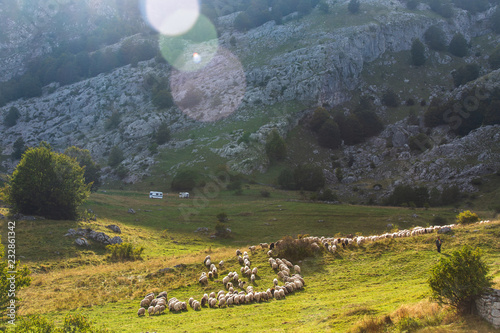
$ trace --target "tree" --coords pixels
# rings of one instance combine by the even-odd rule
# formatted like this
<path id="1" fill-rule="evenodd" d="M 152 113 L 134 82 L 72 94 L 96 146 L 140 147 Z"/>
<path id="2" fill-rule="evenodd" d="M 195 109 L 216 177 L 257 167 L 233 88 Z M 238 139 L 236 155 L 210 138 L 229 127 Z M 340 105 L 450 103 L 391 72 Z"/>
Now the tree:
<path id="1" fill-rule="evenodd" d="M 27 266 L 20 267 L 20 262 L 18 261 L 13 264 L 4 259 L 5 251 L 4 247 L 0 242 L 0 312 L 3 314 L 7 314 L 8 318 L 12 318 L 8 316 L 10 312 L 8 308 L 12 304 L 13 300 L 16 304 L 19 299 L 16 295 L 18 295 L 18 291 L 23 288 L 29 286 L 32 280 L 30 276 L 31 272 Z M 6 246 L 10 249 L 13 249 L 15 244 L 8 241 L 10 243 Z M 14 281 L 15 288 L 11 291 L 11 285 Z M 9 223 L 7 229 L 14 228 Z M 16 271 L 16 274 L 9 273 L 9 271 Z M 14 275 L 14 279 L 10 278 Z M 4 237 L 8 239 L 10 238 Z"/>
<path id="2" fill-rule="evenodd" d="M 5 114 L 3 122 L 6 127 L 11 127 L 17 124 L 17 122 L 21 115 L 19 111 L 16 107 L 11 107 L 7 113 Z"/>
<path id="3" fill-rule="evenodd" d="M 425 54 L 425 48 L 424 44 L 419 40 L 421 39 L 415 39 L 412 44 L 411 50 L 412 62 L 415 66 L 421 66 L 425 63 L 426 59 Z"/>
<path id="4" fill-rule="evenodd" d="M 430 48 L 436 51 L 445 51 L 446 49 L 446 42 L 445 35 L 442 29 L 437 26 L 433 26 L 429 27 L 424 34 L 424 37 L 427 44 Z"/>
<path id="5" fill-rule="evenodd" d="M 22 137 L 20 137 L 14 142 L 13 146 L 13 150 L 11 154 L 11 158 L 14 160 L 17 160 L 21 158 L 23 153 L 25 152 L 27 148 L 25 145 L 25 143 Z"/>
<path id="6" fill-rule="evenodd" d="M 297 189 L 296 188 L 293 173 L 290 169 L 283 169 L 280 173 L 277 180 L 279 185 L 282 189 L 291 190 Z"/>
<path id="7" fill-rule="evenodd" d="M 117 146 L 113 146 L 108 157 L 108 165 L 112 167 L 115 167 L 119 165 L 125 158 L 122 150 Z"/>
<path id="8" fill-rule="evenodd" d="M 277 162 L 285 159 L 287 154 L 285 141 L 279 134 L 277 130 L 273 130 L 268 137 L 266 141 L 265 150 L 266 148 L 266 153 L 271 163 Z"/>
<path id="9" fill-rule="evenodd" d="M 91 185 L 91 192 L 96 192 L 101 184 L 100 178 L 101 176 L 100 171 L 101 167 L 93 160 L 88 149 L 81 149 L 74 146 L 65 149 L 64 154 L 70 157 L 75 159 L 84 170 L 85 183 Z"/>
<path id="10" fill-rule="evenodd" d="M 459 33 L 456 33 L 450 42 L 448 49 L 450 53 L 458 57 L 463 57 L 467 55 L 468 51 L 468 45 L 467 41 L 463 35 Z"/>
<path id="11" fill-rule="evenodd" d="M 12 211 L 18 213 L 38 215 L 54 219 L 73 219 L 77 217 L 77 208 L 86 200 L 90 192 L 90 184 L 85 184 L 84 169 L 73 159 L 66 155 L 53 152 L 48 144 L 42 142 L 39 147 L 28 149 L 14 171 L 7 191 L 7 200 L 12 206 Z"/>
<path id="12" fill-rule="evenodd" d="M 154 91 L 152 101 L 155 106 L 161 109 L 168 108 L 172 107 L 174 105 L 174 101 L 172 96 L 169 90 L 165 89 Z"/>
<path id="13" fill-rule="evenodd" d="M 448 304 L 455 308 L 459 313 L 470 313 L 474 306 L 475 299 L 483 293 L 486 288 L 491 287 L 492 283 L 492 278 L 488 276 L 489 269 L 482 257 L 482 252 L 477 248 L 473 250 L 470 246 L 466 245 L 460 250 L 453 251 L 449 258 L 444 257 L 432 268 L 428 282 L 433 296 L 439 303 Z"/>
<path id="14" fill-rule="evenodd" d="M 295 184 L 297 189 L 305 190 L 310 191 L 316 191 L 325 186 L 325 178 L 322 171 L 321 167 L 316 167 L 312 165 L 299 165 L 294 169 L 293 174 Z"/>
<path id="15" fill-rule="evenodd" d="M 341 144 L 341 140 L 340 131 L 338 126 L 333 119 L 329 119 L 324 122 L 318 132 L 318 140 L 320 145 L 324 147 L 334 149 L 338 148 Z"/>
<path id="16" fill-rule="evenodd" d="M 474 80 L 478 78 L 479 76 L 480 69 L 479 65 L 475 64 L 467 64 L 463 66 L 452 72 L 452 75 L 455 86 L 458 87 L 466 83 Z"/>
<path id="17" fill-rule="evenodd" d="M 330 116 L 327 110 L 321 107 L 317 107 L 314 112 L 309 123 L 310 128 L 315 132 L 318 132 L 319 130 L 325 122 Z"/>
<path id="18" fill-rule="evenodd" d="M 174 177 L 172 181 L 171 186 L 172 190 L 181 191 L 190 191 L 196 186 L 196 182 L 198 177 L 198 175 L 195 171 L 191 170 L 180 170 Z"/>
<path id="19" fill-rule="evenodd" d="M 159 126 L 154 136 L 155 136 L 156 142 L 159 146 L 160 145 L 164 144 L 170 140 L 170 130 L 167 123 L 163 122 L 159 125 Z"/>
<path id="20" fill-rule="evenodd" d="M 350 0 L 349 4 L 348 5 L 348 11 L 353 14 L 358 13 L 360 9 L 360 4 L 359 0 Z"/>
<path id="21" fill-rule="evenodd" d="M 385 106 L 391 107 L 395 107 L 399 106 L 400 102 L 399 97 L 392 89 L 387 89 L 383 94 L 381 101 Z"/>
<path id="22" fill-rule="evenodd" d="M 477 214 L 470 211 L 469 209 L 458 214 L 456 218 L 456 222 L 459 224 L 467 224 L 474 223 L 479 221 L 479 218 Z"/>
<path id="23" fill-rule="evenodd" d="M 114 129 L 118 127 L 121 121 L 121 116 L 119 112 L 117 111 L 113 111 L 111 115 L 106 121 L 104 126 L 106 130 L 110 130 Z"/>

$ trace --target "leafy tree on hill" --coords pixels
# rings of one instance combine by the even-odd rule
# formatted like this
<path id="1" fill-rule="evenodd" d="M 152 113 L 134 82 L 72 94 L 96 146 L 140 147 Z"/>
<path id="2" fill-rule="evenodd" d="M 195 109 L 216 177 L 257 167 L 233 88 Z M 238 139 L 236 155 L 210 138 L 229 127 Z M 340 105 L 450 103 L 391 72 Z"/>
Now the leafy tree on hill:
<path id="1" fill-rule="evenodd" d="M 341 140 L 340 131 L 337 125 L 333 119 L 328 119 L 322 125 L 318 132 L 318 140 L 320 145 L 324 147 L 334 149 L 338 148 L 341 144 Z"/>
<path id="2" fill-rule="evenodd" d="M 116 167 L 125 159 L 123 151 L 117 146 L 113 146 L 110 151 L 108 158 L 108 165 L 114 168 L 115 167 Z"/>
<path id="3" fill-rule="evenodd" d="M 424 34 L 425 40 L 428 46 L 432 49 L 436 51 L 445 51 L 447 46 L 446 47 L 446 42 L 445 35 L 442 29 L 437 26 L 432 26 L 428 28 Z"/>
<path id="4" fill-rule="evenodd" d="M 198 174 L 193 170 L 180 170 L 174 177 L 172 181 L 171 186 L 172 190 L 179 191 L 191 191 L 196 185 Z"/>
<path id="5" fill-rule="evenodd" d="M 86 184 L 91 184 L 91 191 L 95 193 L 100 186 L 101 184 L 100 176 L 101 178 L 100 170 L 100 166 L 93 160 L 89 150 L 71 146 L 64 151 L 64 154 L 70 157 L 75 159 L 84 170 L 84 176 Z"/>
<path id="6" fill-rule="evenodd" d="M 163 122 L 159 125 L 159 126 L 154 135 L 157 144 L 160 145 L 164 144 L 170 140 L 170 130 L 167 123 Z"/>
<path id="7" fill-rule="evenodd" d="M 90 192 L 90 184 L 85 184 L 84 169 L 73 159 L 66 155 L 53 152 L 50 146 L 42 142 L 39 147 L 27 149 L 12 175 L 10 183 L 6 189 L 7 200 L 12 206 L 12 211 L 25 214 L 38 215 L 54 219 L 73 219 L 77 217 L 77 209 L 86 199 Z"/>
<path id="8" fill-rule="evenodd" d="M 310 165 L 299 165 L 294 169 L 293 174 L 296 188 L 308 191 L 316 191 L 325 186 L 325 178 L 321 168 Z"/>
<path id="9" fill-rule="evenodd" d="M 360 4 L 359 0 L 350 0 L 350 2 L 348 4 L 348 11 L 353 14 L 358 13 L 360 9 Z"/>
<path id="10" fill-rule="evenodd" d="M 455 86 L 458 87 L 469 82 L 474 80 L 478 78 L 480 69 L 479 65 L 475 64 L 467 64 L 452 72 L 452 74 Z"/>
<path id="11" fill-rule="evenodd" d="M 399 106 L 400 102 L 399 97 L 392 89 L 387 89 L 383 94 L 381 100 L 384 105 L 390 107 L 395 107 Z"/>
<path id="12" fill-rule="evenodd" d="M 316 108 L 313 114 L 309 123 L 309 125 L 312 131 L 317 132 L 318 132 L 321 127 L 330 116 L 327 110 L 321 107 L 317 107 L 319 108 Z"/>
<path id="13" fill-rule="evenodd" d="M 22 137 L 20 137 L 14 142 L 13 147 L 13 152 L 11 153 L 11 157 L 13 160 L 17 160 L 21 158 L 23 153 L 25 152 L 27 148 L 25 145 L 25 143 Z"/>
<path id="14" fill-rule="evenodd" d="M 3 122 L 6 127 L 11 127 L 17 124 L 17 122 L 21 115 L 19 111 L 16 107 L 11 107 L 4 117 Z"/>
<path id="15" fill-rule="evenodd" d="M 268 137 L 266 141 L 265 150 L 266 148 L 266 153 L 271 163 L 284 160 L 286 157 L 287 151 L 285 142 L 279 134 L 277 130 L 273 130 Z"/>
<path id="16" fill-rule="evenodd" d="M 466 244 L 462 249 L 452 252 L 449 257 L 442 257 L 438 264 L 432 268 L 428 282 L 434 298 L 441 303 L 450 305 L 460 313 L 467 314 L 472 312 L 476 298 L 483 294 L 486 289 L 492 286 L 492 277 L 488 276 L 489 270 L 488 266 L 482 257 L 482 253 L 480 249 L 473 249 Z"/>
<path id="17" fill-rule="evenodd" d="M 468 51 L 468 45 L 467 41 L 462 34 L 458 33 L 454 35 L 454 36 L 450 42 L 448 49 L 450 53 L 458 57 L 463 57 L 467 55 Z"/>
<path id="18" fill-rule="evenodd" d="M 412 62 L 415 66 L 421 66 L 425 63 L 426 59 L 425 54 L 425 48 L 424 44 L 419 40 L 421 39 L 415 39 L 412 44 L 411 50 Z"/>

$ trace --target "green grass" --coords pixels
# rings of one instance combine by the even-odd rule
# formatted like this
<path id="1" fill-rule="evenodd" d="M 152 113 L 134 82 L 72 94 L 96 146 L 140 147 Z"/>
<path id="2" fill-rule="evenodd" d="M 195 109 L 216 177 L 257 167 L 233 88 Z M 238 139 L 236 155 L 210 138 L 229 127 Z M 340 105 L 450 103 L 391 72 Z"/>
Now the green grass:
<path id="1" fill-rule="evenodd" d="M 451 221 L 455 213 L 450 209 L 411 210 L 399 208 L 334 205 L 302 201 L 299 193 L 271 190 L 271 198 L 262 198 L 259 193 L 263 186 L 252 185 L 244 188 L 242 195 L 236 196 L 230 191 L 222 191 L 206 202 L 181 199 L 172 195 L 162 200 L 149 199 L 146 193 L 115 190 L 93 194 L 86 206 L 96 212 L 98 219 L 92 223 L 43 220 L 18 222 L 16 230 L 16 244 L 21 261 L 32 268 L 34 281 L 31 286 L 20 293 L 23 300 L 19 315 L 40 313 L 60 325 L 67 312 L 81 311 L 100 325 L 122 332 L 152 331 L 163 332 L 173 329 L 207 332 L 219 329 L 247 332 L 256 331 L 345 332 L 365 318 L 392 315 L 403 304 L 414 304 L 427 299 L 430 293 L 426 283 L 428 269 L 439 259 L 433 244 L 435 234 L 405 239 L 388 240 L 360 247 L 354 246 L 333 254 L 322 254 L 296 263 L 301 266 L 306 283 L 305 289 L 282 300 L 220 309 L 204 309 L 200 311 L 139 318 L 136 314 L 140 300 L 147 292 L 166 290 L 170 296 L 186 301 L 190 296 L 200 299 L 203 293 L 222 289 L 221 278 L 230 271 L 239 271 L 240 266 L 234 255 L 235 248 L 247 249 L 248 245 L 274 241 L 286 235 L 308 234 L 322 236 L 353 234 L 380 234 L 388 231 L 388 222 L 400 228 L 431 224 L 434 215 L 443 215 Z M 68 228 L 87 227 L 113 234 L 104 226 L 111 223 L 120 225 L 124 240 L 146 248 L 142 261 L 113 263 L 106 259 L 105 249 L 95 244 L 88 250 L 77 249 L 71 238 L 63 237 Z M 466 243 L 482 247 L 498 286 L 500 282 L 500 226 L 499 222 L 456 229 L 451 235 L 444 235 L 443 256 Z M 211 239 L 208 234 L 195 234 L 196 227 L 207 226 L 213 233 L 217 214 L 223 211 L 228 214 L 233 237 L 229 239 Z M 263 251 L 251 255 L 252 266 L 260 268 L 255 290 L 267 289 L 275 276 Z M 204 269 L 202 262 L 206 254 L 211 254 L 213 261 L 225 260 L 226 264 L 219 277 L 209 282 L 209 287 L 201 287 L 196 281 Z M 178 209 L 182 203 L 198 210 L 185 221 Z M 184 264 L 164 274 L 158 274 L 158 269 Z M 468 325 L 466 320 L 452 327 L 464 328 Z M 136 214 L 128 214 L 128 208 L 136 209 Z"/>

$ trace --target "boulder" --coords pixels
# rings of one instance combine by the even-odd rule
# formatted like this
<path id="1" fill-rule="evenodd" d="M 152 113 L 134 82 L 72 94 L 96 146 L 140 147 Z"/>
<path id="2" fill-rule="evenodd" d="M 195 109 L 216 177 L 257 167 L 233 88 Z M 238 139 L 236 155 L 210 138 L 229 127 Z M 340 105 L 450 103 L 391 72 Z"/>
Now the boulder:
<path id="1" fill-rule="evenodd" d="M 115 225 L 109 225 L 105 227 L 111 230 L 116 233 L 121 234 L 121 230 L 119 226 Z"/>
<path id="2" fill-rule="evenodd" d="M 119 244 L 123 243 L 123 239 L 122 241 L 121 237 L 117 236 L 114 237 L 109 240 L 110 245 L 111 244 Z"/>
<path id="3" fill-rule="evenodd" d="M 130 208 L 129 207 L 128 213 L 133 214 L 137 213 L 136 212 L 134 209 Z"/>
<path id="4" fill-rule="evenodd" d="M 79 246 L 83 246 L 88 247 L 89 245 L 88 241 L 85 238 L 81 237 L 82 238 L 77 238 L 75 241 L 75 243 Z"/>
<path id="5" fill-rule="evenodd" d="M 73 236 L 77 235 L 77 232 L 73 229 L 69 229 L 67 233 L 64 235 L 65 237 L 69 236 Z"/>
<path id="6" fill-rule="evenodd" d="M 453 230 L 449 227 L 443 227 L 445 228 L 441 228 L 438 232 L 440 234 L 442 234 L 447 233 L 452 231 Z"/>

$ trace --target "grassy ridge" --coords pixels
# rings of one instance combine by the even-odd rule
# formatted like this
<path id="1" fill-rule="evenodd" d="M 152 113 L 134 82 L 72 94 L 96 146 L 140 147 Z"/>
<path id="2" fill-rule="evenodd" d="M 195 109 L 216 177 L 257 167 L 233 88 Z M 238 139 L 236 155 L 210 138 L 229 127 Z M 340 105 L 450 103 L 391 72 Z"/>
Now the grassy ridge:
<path id="1" fill-rule="evenodd" d="M 23 262 L 34 270 L 32 285 L 20 293 L 23 300 L 21 314 L 42 313 L 60 324 L 67 311 L 81 311 L 100 324 L 122 332 L 152 331 L 167 332 L 174 328 L 182 330 L 208 332 L 217 329 L 248 331 L 322 331 L 345 332 L 367 316 L 374 317 L 391 314 L 403 304 L 413 304 L 428 298 L 429 292 L 426 282 L 428 269 L 441 257 L 434 250 L 434 235 L 426 235 L 413 238 L 392 240 L 341 250 L 336 255 L 324 254 L 300 262 L 307 285 L 305 290 L 289 296 L 284 300 L 232 307 L 227 309 L 206 309 L 177 314 L 169 313 L 155 317 L 138 318 L 136 314 L 140 299 L 149 291 L 167 290 L 170 296 L 186 301 L 190 296 L 200 299 L 203 293 L 223 289 L 221 278 L 230 271 L 240 271 L 233 250 L 264 241 L 274 241 L 285 235 L 309 234 L 323 236 L 360 233 L 365 235 L 385 233 L 389 222 L 402 229 L 430 224 L 435 214 L 451 219 L 455 213 L 450 209 L 412 210 L 399 208 L 334 205 L 301 201 L 299 194 L 273 190 L 270 198 L 259 197 L 260 187 L 251 186 L 239 197 L 228 191 L 223 191 L 203 205 L 191 199 L 185 201 L 170 195 L 164 200 L 152 200 L 142 193 L 118 191 L 93 194 L 87 206 L 97 212 L 98 220 L 90 223 L 66 221 L 21 221 L 17 228 L 17 245 Z M 94 245 L 86 251 L 75 247 L 72 239 L 63 236 L 69 228 L 88 227 L 111 234 L 106 224 L 116 224 L 121 227 L 123 240 L 146 247 L 145 261 L 113 263 L 106 261 L 104 248 Z M 443 256 L 466 243 L 484 248 L 487 260 L 491 265 L 496 283 L 500 287 L 500 222 L 460 228 L 444 237 Z M 233 238 L 225 240 L 211 239 L 208 234 L 193 233 L 196 228 L 206 226 L 213 232 L 217 213 L 223 211 L 229 215 Z M 260 251 L 251 256 L 252 264 L 260 269 L 254 289 L 264 290 L 271 286 L 275 274 L 268 265 L 265 253 Z M 197 279 L 204 269 L 202 262 L 208 252 L 214 261 L 225 260 L 226 264 L 220 275 L 205 287 L 198 286 Z M 198 210 L 186 221 L 179 210 L 181 203 Z M 468 321 L 454 324 L 454 329 L 467 327 Z M 159 275 L 158 270 L 167 267 L 174 269 Z M 136 209 L 136 214 L 127 213 L 128 208 Z"/>

